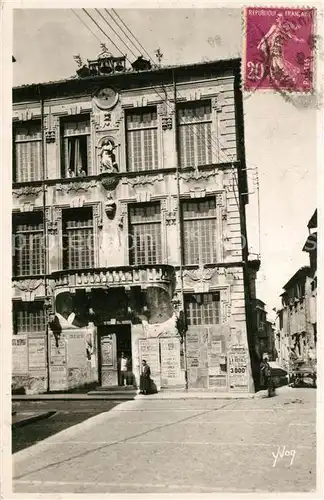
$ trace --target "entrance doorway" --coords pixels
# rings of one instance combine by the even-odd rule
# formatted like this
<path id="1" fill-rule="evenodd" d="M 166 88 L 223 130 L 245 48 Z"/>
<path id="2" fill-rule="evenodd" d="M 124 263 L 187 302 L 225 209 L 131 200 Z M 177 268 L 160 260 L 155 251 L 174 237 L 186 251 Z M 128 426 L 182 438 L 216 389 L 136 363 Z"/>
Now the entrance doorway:
<path id="1" fill-rule="evenodd" d="M 120 360 L 122 353 L 127 357 L 127 371 L 124 378 L 125 378 L 127 386 L 133 386 L 133 382 L 134 378 L 132 370 L 132 358 L 131 335 L 131 327 L 130 323 L 125 325 L 102 325 L 98 327 L 98 344 L 99 348 L 98 353 L 99 375 L 99 382 L 102 387 L 116 387 L 117 385 L 121 385 Z"/>

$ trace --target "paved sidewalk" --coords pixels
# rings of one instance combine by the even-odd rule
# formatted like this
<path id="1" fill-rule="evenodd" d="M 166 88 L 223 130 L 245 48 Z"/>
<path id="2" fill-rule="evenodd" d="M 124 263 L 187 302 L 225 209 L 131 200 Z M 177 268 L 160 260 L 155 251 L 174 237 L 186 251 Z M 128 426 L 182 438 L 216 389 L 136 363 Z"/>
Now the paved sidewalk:
<path id="1" fill-rule="evenodd" d="M 166 400 L 140 399 L 119 404 L 108 413 L 103 413 L 47 439 L 14 455 L 14 493 L 138 493 L 264 492 L 302 492 L 315 490 L 316 466 L 316 433 L 315 390 L 286 388 L 278 391 L 277 397 L 240 400 L 218 400 L 208 399 Z"/>

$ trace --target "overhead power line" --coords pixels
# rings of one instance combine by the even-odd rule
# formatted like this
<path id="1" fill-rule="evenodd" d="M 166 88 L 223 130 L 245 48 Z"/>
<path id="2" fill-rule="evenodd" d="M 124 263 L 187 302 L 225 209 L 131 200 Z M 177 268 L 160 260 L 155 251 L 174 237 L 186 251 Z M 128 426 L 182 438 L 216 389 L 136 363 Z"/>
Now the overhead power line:
<path id="1" fill-rule="evenodd" d="M 71 9 L 72 11 L 79 20 L 92 34 L 101 44 L 101 40 L 98 37 L 91 29 L 82 19 L 76 12 L 74 9 Z"/>
<path id="2" fill-rule="evenodd" d="M 98 9 L 95 9 L 97 12 L 102 18 L 110 28 L 121 41 L 129 51 L 135 58 L 137 57 L 135 53 L 133 51 L 126 43 L 122 38 L 111 25 L 107 20 L 101 13 Z"/>
<path id="3" fill-rule="evenodd" d="M 86 9 L 82 9 L 86 14 L 103 34 L 106 36 L 115 48 L 124 56 L 126 55 L 123 52 L 113 41 L 105 32 L 92 16 L 88 13 Z"/>
<path id="4" fill-rule="evenodd" d="M 121 18 L 115 10 L 116 9 L 111 9 L 120 21 L 122 24 L 129 32 L 136 41 L 139 46 L 149 58 L 151 61 L 152 59 L 150 55 L 139 41 L 134 34 L 126 24 Z M 135 48 L 135 44 L 131 40 L 126 33 L 125 34 L 131 43 L 133 43 L 133 44 Z M 141 51 L 140 49 L 139 51 L 137 47 L 137 49 L 140 53 Z M 115 22 L 117 25 L 116 19 Z M 106 8 L 106 12 L 108 12 Z"/>

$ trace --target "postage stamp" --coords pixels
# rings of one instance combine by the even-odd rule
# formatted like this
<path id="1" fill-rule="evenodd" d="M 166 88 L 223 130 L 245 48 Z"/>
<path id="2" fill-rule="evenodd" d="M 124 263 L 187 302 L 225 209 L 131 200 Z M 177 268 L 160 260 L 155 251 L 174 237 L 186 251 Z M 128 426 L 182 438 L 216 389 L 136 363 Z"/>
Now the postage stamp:
<path id="1" fill-rule="evenodd" d="M 245 30 L 244 37 L 244 46 L 242 71 L 243 75 L 243 90 L 249 91 L 262 90 L 272 90 L 302 93 L 312 92 L 314 84 L 314 62 L 315 42 L 314 29 L 316 10 L 312 8 L 290 8 L 246 7 L 244 11 Z"/>

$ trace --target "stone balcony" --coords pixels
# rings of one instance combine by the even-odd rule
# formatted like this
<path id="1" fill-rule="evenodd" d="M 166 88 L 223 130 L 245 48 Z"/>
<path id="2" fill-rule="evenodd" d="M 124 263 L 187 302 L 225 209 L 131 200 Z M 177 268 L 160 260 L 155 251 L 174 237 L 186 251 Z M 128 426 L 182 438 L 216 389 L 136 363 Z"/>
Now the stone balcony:
<path id="1" fill-rule="evenodd" d="M 138 286 L 144 289 L 151 286 L 159 286 L 168 290 L 174 286 L 175 278 L 175 271 L 172 265 L 148 265 L 144 266 L 128 266 L 105 268 L 70 270 L 64 270 L 51 273 L 51 279 L 55 289 L 56 293 L 62 289 L 67 290 L 101 288 L 120 287 L 120 286 L 128 288 Z"/>

